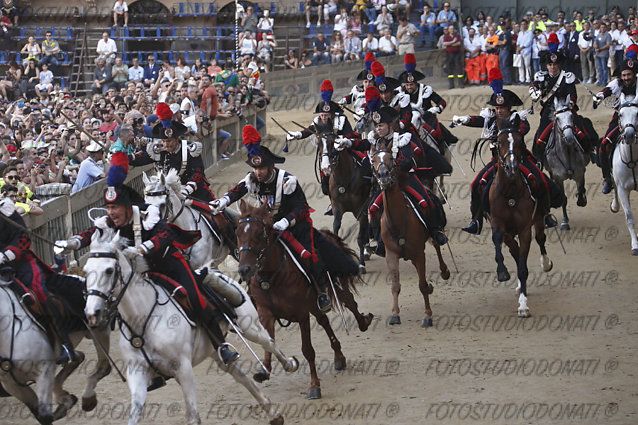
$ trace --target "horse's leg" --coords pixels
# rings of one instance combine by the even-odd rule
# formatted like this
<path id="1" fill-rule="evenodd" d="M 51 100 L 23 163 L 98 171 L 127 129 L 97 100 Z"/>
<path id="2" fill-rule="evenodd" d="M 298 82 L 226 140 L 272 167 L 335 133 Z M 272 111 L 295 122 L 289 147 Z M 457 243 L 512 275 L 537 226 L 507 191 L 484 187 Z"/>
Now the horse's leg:
<path id="1" fill-rule="evenodd" d="M 526 286 L 528 275 L 527 259 L 528 257 L 531 241 L 531 226 L 526 226 L 519 235 L 520 246 L 518 259 L 517 262 L 517 268 L 518 284 L 520 288 L 518 314 L 519 317 L 529 317 L 530 313 L 527 303 L 527 291 Z"/>
<path id="2" fill-rule="evenodd" d="M 75 395 L 71 394 L 64 390 L 63 385 L 66 380 L 71 374 L 83 362 L 85 357 L 83 353 L 76 350 L 77 361 L 66 364 L 55 377 L 53 390 L 58 406 L 53 415 L 56 421 L 66 416 L 67 412 L 76 404 L 78 399 Z"/>
<path id="3" fill-rule="evenodd" d="M 320 381 L 318 377 L 315 362 L 315 351 L 312 345 L 311 338 L 311 330 L 309 317 L 299 322 L 300 330 L 302 341 L 302 353 L 308 362 L 311 376 L 311 381 L 309 390 L 307 395 L 307 399 L 320 399 L 321 397 Z"/>
<path id="4" fill-rule="evenodd" d="M 54 419 L 52 412 L 53 400 L 53 392 L 55 384 L 55 365 L 54 361 L 48 361 L 40 360 L 37 366 L 39 368 L 35 381 L 36 385 L 37 409 L 37 416 L 36 416 L 41 423 L 51 423 Z"/>
<path id="5" fill-rule="evenodd" d="M 258 318 L 260 323 L 266 331 L 271 339 L 274 341 L 275 335 L 275 326 L 274 328 L 275 318 L 272 311 L 257 304 Z M 264 356 L 262 361 L 266 369 L 262 371 L 260 367 L 252 377 L 258 382 L 262 382 L 269 379 L 272 368 L 272 352 L 265 347 L 264 347 Z M 244 328 L 245 326 L 242 320 L 239 324 L 240 328 Z M 248 322 L 247 327 L 252 326 Z"/>
<path id="6" fill-rule="evenodd" d="M 412 263 L 416 269 L 419 281 L 419 289 L 423 295 L 425 308 L 424 317 L 421 326 L 424 327 L 428 327 L 432 326 L 432 312 L 429 300 L 429 296 L 433 291 L 433 286 L 427 282 L 426 273 L 426 263 L 424 250 L 420 250 L 418 253 L 416 258 L 412 260 Z"/>
<path id="7" fill-rule="evenodd" d="M 345 283 L 341 285 L 347 289 L 340 289 L 336 287 L 334 288 L 337 290 L 339 301 L 343 303 L 354 315 L 359 327 L 360 331 L 365 332 L 368 328 L 374 316 L 371 312 L 366 315 L 362 315 L 358 310 L 358 305 L 354 298 L 354 296 Z"/>
<path id="8" fill-rule="evenodd" d="M 623 209 L 625 214 L 626 222 L 627 227 L 631 237 L 631 241 L 632 255 L 638 255 L 638 239 L 634 227 L 634 217 L 631 208 L 629 196 L 630 192 L 626 188 L 619 184 L 618 185 L 618 196 Z"/>
<path id="9" fill-rule="evenodd" d="M 313 315 L 314 315 L 316 319 L 318 324 L 322 326 L 329 338 L 332 348 L 334 352 L 334 366 L 335 370 L 342 370 L 346 368 L 346 359 L 344 355 L 341 350 L 341 346 L 340 342 L 337 338 L 331 326 L 328 318 L 325 314 L 313 311 Z"/>
<path id="10" fill-rule="evenodd" d="M 190 358 L 184 357 L 178 360 L 178 367 L 175 373 L 175 379 L 181 386 L 185 404 L 185 414 L 186 424 L 191 425 L 196 424 L 198 425 L 202 423 L 197 408 L 197 404 L 195 388 L 195 382 L 194 375 Z"/>
<path id="11" fill-rule="evenodd" d="M 495 249 L 495 260 L 497 264 L 497 275 L 498 281 L 508 281 L 510 277 L 509 273 L 504 263 L 504 258 L 502 253 L 502 249 L 503 235 L 500 228 L 497 226 L 493 226 L 492 231 L 492 239 Z"/>
<path id="12" fill-rule="evenodd" d="M 8 393 L 15 397 L 27 406 L 28 408 L 41 425 L 49 425 L 53 423 L 53 418 L 50 413 L 44 417 L 41 416 L 39 410 L 39 402 L 38 397 L 35 392 L 31 387 L 17 384 L 13 379 L 9 378 L 1 384 Z"/>
<path id="13" fill-rule="evenodd" d="M 338 209 L 336 203 L 334 202 L 332 203 L 333 219 L 333 233 L 338 236 L 341 226 L 342 222 L 343 212 Z"/>
<path id="14" fill-rule="evenodd" d="M 131 404 L 128 425 L 137 425 L 143 417 L 144 407 L 147 391 L 147 386 L 150 380 L 151 372 L 146 361 L 142 358 L 135 357 L 127 359 L 128 364 L 127 369 L 127 381 L 131 395 Z"/>
<path id="15" fill-rule="evenodd" d="M 578 175 L 576 179 L 577 187 L 577 206 L 581 207 L 585 207 L 587 204 L 587 199 L 585 185 L 585 163 L 583 163 L 583 171 Z"/>
<path id="16" fill-rule="evenodd" d="M 392 307 L 392 315 L 389 321 L 389 325 L 401 324 L 400 315 L 399 316 L 400 311 L 398 303 L 398 300 L 401 288 L 400 282 L 399 263 L 399 256 L 393 251 L 386 248 L 386 262 L 390 275 L 391 279 Z"/>
<path id="17" fill-rule="evenodd" d="M 569 219 L 567 211 L 567 206 L 568 200 L 567 196 L 564 196 L 564 199 L 562 207 L 563 217 L 561 224 L 561 230 L 570 230 Z M 565 194 L 564 185 L 564 181 L 562 180 L 557 180 L 556 183 L 563 194 Z"/>
<path id="18" fill-rule="evenodd" d="M 97 341 L 93 341 L 98 358 L 95 370 L 88 377 L 84 392 L 82 396 L 82 409 L 85 411 L 91 411 L 97 406 L 97 397 L 95 391 L 98 382 L 110 373 L 112 368 L 109 359 L 103 351 L 102 349 L 109 350 L 110 344 L 110 329 L 108 327 L 95 329 L 92 334 L 92 337 L 98 339 Z"/>
<path id="19" fill-rule="evenodd" d="M 359 231 L 357 240 L 359 249 L 359 259 L 360 263 L 359 267 L 359 271 L 362 275 L 366 273 L 365 262 L 365 246 L 368 240 L 368 216 L 366 211 L 362 211 L 358 220 L 359 224 Z"/>
<path id="20" fill-rule="evenodd" d="M 535 237 L 536 241 L 539 246 L 541 252 L 541 256 L 540 261 L 544 272 L 548 272 L 552 270 L 553 264 L 551 260 L 547 254 L 547 250 L 545 244 L 546 240 L 546 236 L 544 226 L 543 217 L 537 217 L 534 219 Z"/>
<path id="21" fill-rule="evenodd" d="M 441 274 L 441 278 L 444 280 L 448 280 L 450 276 L 450 272 L 447 265 L 444 260 L 442 255 L 441 248 L 438 244 L 433 243 L 437 256 L 439 262 L 439 266 Z"/>

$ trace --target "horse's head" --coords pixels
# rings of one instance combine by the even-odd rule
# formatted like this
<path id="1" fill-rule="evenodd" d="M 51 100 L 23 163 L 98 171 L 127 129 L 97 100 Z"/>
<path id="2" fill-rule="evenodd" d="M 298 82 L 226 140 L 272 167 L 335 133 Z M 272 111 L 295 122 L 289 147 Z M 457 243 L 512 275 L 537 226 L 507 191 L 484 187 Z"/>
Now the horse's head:
<path id="1" fill-rule="evenodd" d="M 564 139 L 568 142 L 572 142 L 576 140 L 573 131 L 573 112 L 572 110 L 573 106 L 568 96 L 560 98 L 556 95 L 554 98 L 554 103 L 555 127 L 558 132 L 563 135 Z"/>
<path id="2" fill-rule="evenodd" d="M 143 173 L 144 193 L 144 199 L 146 203 L 160 207 L 166 204 L 168 192 L 167 191 L 166 182 L 164 174 L 160 171 L 155 175 L 148 177 L 146 173 Z"/>
<path id="3" fill-rule="evenodd" d="M 372 163 L 373 173 L 379 184 L 382 190 L 385 190 L 393 185 L 396 179 L 394 154 L 392 150 L 392 139 L 388 140 L 379 139 L 377 142 L 376 149 L 372 155 Z"/>
<path id="4" fill-rule="evenodd" d="M 321 155 L 321 169 L 326 173 L 330 173 L 330 166 L 334 165 L 338 152 L 334 148 L 335 134 L 331 131 L 327 132 L 318 133 L 318 139 L 320 143 L 318 147 L 320 151 Z"/>
<path id="5" fill-rule="evenodd" d="M 237 244 L 239 247 L 239 260 L 238 271 L 242 279 L 247 281 L 258 271 L 269 247 L 273 242 L 273 222 L 271 213 L 266 203 L 259 207 L 253 207 L 241 199 L 239 203 L 240 216 L 236 230 Z"/>
<path id="6" fill-rule="evenodd" d="M 111 304 L 121 289 L 121 280 L 123 275 L 129 276 L 133 269 L 120 252 L 127 246 L 126 240 L 120 237 L 119 233 L 109 229 L 98 229 L 92 236 L 89 256 L 83 269 L 86 277 L 86 301 L 85 312 L 90 327 L 100 326 L 103 320 L 111 317 L 110 310 L 118 306 Z"/>
<path id="7" fill-rule="evenodd" d="M 620 103 L 618 113 L 618 123 L 621 136 L 621 141 L 625 143 L 634 143 L 636 139 L 635 137 L 636 131 L 635 127 L 638 120 L 638 97 L 634 95 L 626 95 L 623 93 L 620 97 Z"/>
<path id="8" fill-rule="evenodd" d="M 522 135 L 519 130 L 519 119 L 517 115 L 513 122 L 506 119 L 497 120 L 498 136 L 497 134 L 498 162 L 498 167 L 503 170 L 508 178 L 512 178 L 516 176 L 519 166 L 525 153 L 525 148 Z"/>

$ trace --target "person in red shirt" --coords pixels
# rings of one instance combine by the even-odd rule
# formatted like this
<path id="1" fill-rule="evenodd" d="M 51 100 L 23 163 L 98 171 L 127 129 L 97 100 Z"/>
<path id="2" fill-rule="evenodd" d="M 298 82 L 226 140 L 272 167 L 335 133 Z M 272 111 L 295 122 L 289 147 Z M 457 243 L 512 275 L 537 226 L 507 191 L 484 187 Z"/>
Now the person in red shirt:
<path id="1" fill-rule="evenodd" d="M 217 114 L 218 108 L 218 99 L 216 90 L 211 84 L 211 79 L 209 75 L 203 75 L 201 78 L 201 85 L 203 90 L 200 108 L 204 110 L 206 114 L 210 119 L 211 121 L 215 119 Z"/>
<path id="2" fill-rule="evenodd" d="M 454 80 L 455 72 L 458 79 L 458 88 L 464 88 L 464 77 L 462 61 L 463 57 L 461 50 L 461 36 L 457 33 L 454 25 L 450 25 L 445 29 L 447 30 L 443 37 L 443 41 L 442 44 L 446 51 L 446 67 L 448 74 L 449 88 L 454 89 Z"/>

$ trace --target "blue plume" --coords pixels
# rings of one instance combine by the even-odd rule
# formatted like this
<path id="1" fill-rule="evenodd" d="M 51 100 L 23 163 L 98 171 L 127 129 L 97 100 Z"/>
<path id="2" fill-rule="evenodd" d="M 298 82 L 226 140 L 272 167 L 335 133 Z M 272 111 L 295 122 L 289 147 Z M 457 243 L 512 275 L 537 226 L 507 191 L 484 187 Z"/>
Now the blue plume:
<path id="1" fill-rule="evenodd" d="M 374 79 L 375 83 L 380 84 L 382 84 L 385 80 L 385 75 L 381 75 L 374 77 Z"/>
<path id="2" fill-rule="evenodd" d="M 367 101 L 366 104 L 367 107 L 370 112 L 374 112 L 378 111 L 380 107 L 381 99 L 378 97 L 374 97 Z"/>
<path id="3" fill-rule="evenodd" d="M 324 102 L 328 102 L 331 101 L 332 96 L 333 92 L 332 90 L 322 90 L 321 93 L 321 97 Z"/>
<path id="4" fill-rule="evenodd" d="M 364 64 L 366 71 L 370 71 L 371 63 L 374 61 L 372 60 L 368 61 L 364 61 Z"/>
<path id="5" fill-rule="evenodd" d="M 549 53 L 556 53 L 558 49 L 558 43 L 556 42 L 548 42 L 548 49 Z"/>
<path id="6" fill-rule="evenodd" d="M 250 144 L 246 144 L 245 146 L 250 156 L 258 155 L 260 152 L 260 144 L 256 143 L 252 143 Z"/>
<path id="7" fill-rule="evenodd" d="M 494 94 L 502 94 L 503 92 L 503 79 L 498 78 L 500 79 L 495 79 L 490 82 L 489 84 L 492 89 Z"/>
<path id="8" fill-rule="evenodd" d="M 107 186 L 118 186 L 123 183 L 127 176 L 127 170 L 121 166 L 117 165 L 111 165 L 108 170 L 106 178 L 106 182 Z"/>
<path id="9" fill-rule="evenodd" d="M 162 123 L 162 127 L 164 128 L 168 128 L 171 127 L 172 123 L 172 119 L 170 118 L 168 119 L 161 119 L 160 122 Z"/>
<path id="10" fill-rule="evenodd" d="M 632 49 L 628 49 L 625 55 L 626 59 L 636 59 L 636 52 L 633 50 Z"/>

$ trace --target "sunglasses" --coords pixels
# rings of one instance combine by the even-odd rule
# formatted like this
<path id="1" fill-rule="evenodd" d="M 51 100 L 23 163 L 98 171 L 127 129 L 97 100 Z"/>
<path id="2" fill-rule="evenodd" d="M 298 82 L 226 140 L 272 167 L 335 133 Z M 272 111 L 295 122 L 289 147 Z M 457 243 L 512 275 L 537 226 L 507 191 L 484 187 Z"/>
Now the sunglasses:
<path id="1" fill-rule="evenodd" d="M 16 175 L 8 175 L 7 174 L 6 179 L 12 179 L 10 180 L 18 179 L 18 176 Z"/>

